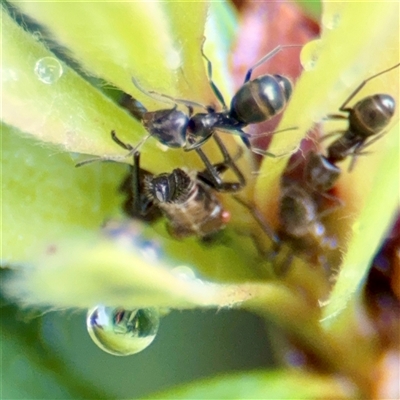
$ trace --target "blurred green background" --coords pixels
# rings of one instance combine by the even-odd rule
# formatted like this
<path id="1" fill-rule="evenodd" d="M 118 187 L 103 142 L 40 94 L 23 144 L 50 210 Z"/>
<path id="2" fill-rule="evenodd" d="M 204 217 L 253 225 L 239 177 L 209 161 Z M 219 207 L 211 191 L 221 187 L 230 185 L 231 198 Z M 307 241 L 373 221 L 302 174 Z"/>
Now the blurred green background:
<path id="1" fill-rule="evenodd" d="M 162 319 L 158 335 L 151 346 L 139 354 L 128 357 L 117 357 L 106 354 L 93 343 L 86 331 L 85 313 L 68 311 L 52 312 L 42 315 L 24 312 L 12 305 L 7 305 L 3 300 L 1 309 L 2 349 L 2 380 L 1 399 L 119 398 L 135 398 L 182 383 L 231 371 L 239 371 L 272 366 L 271 350 L 268 344 L 262 320 L 251 314 L 236 310 L 174 312 Z"/>

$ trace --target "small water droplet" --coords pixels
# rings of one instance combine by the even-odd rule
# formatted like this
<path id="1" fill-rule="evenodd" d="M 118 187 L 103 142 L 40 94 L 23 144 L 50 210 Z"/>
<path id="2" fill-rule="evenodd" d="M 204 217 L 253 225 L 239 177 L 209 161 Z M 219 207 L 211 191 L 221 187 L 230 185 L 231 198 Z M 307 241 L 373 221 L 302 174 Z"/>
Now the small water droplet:
<path id="1" fill-rule="evenodd" d="M 60 62 L 56 58 L 52 57 L 43 57 L 36 62 L 34 70 L 39 80 L 46 84 L 52 84 L 58 81 L 61 76 L 62 76 L 63 72 L 63 68 Z"/>
<path id="2" fill-rule="evenodd" d="M 316 39 L 306 44 L 303 48 L 300 55 L 300 61 L 304 69 L 304 70 L 309 71 L 315 69 L 319 56 L 322 46 L 322 42 L 320 39 Z"/>
<path id="3" fill-rule="evenodd" d="M 100 305 L 88 311 L 87 318 L 87 330 L 94 343 L 104 351 L 110 354 L 118 356 L 125 356 L 135 354 L 147 348 L 153 341 L 157 333 L 159 325 L 159 314 L 157 309 L 153 308 L 148 308 L 129 310 L 121 308 L 106 307 Z"/>
<path id="4" fill-rule="evenodd" d="M 324 14 L 322 17 L 322 25 L 328 29 L 332 29 L 331 30 L 335 29 L 339 26 L 341 18 L 339 13 L 337 11 L 336 13 L 328 14 Z"/>
<path id="5" fill-rule="evenodd" d="M 169 51 L 168 51 L 165 58 L 167 67 L 170 69 L 177 69 L 181 66 L 182 62 L 181 53 L 177 49 L 173 49 Z"/>
<path id="6" fill-rule="evenodd" d="M 36 31 L 32 33 L 32 38 L 33 36 L 34 40 L 38 41 L 42 41 L 42 35 L 40 31 Z"/>
<path id="7" fill-rule="evenodd" d="M 192 280 L 196 279 L 196 276 L 194 272 L 190 267 L 182 265 L 183 266 L 178 266 L 172 269 L 172 273 L 177 276 L 185 280 Z"/>
<path id="8" fill-rule="evenodd" d="M 18 81 L 18 76 L 16 72 L 16 71 L 6 68 L 1 68 L 1 80 L 4 82 L 14 81 Z"/>

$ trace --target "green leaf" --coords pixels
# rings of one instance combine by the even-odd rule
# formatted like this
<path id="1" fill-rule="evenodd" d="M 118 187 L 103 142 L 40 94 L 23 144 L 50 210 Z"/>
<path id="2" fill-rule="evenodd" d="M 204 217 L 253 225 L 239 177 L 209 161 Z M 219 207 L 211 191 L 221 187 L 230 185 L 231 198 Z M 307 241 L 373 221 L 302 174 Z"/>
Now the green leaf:
<path id="1" fill-rule="evenodd" d="M 297 372 L 280 371 L 271 371 L 234 374 L 229 376 L 219 377 L 202 381 L 169 391 L 158 394 L 152 395 L 148 398 L 157 399 L 275 399 L 321 399 L 332 398 L 333 394 L 335 399 L 348 399 L 354 396 L 353 388 L 338 379 L 334 377 Z"/>
<path id="2" fill-rule="evenodd" d="M 1 304 L 1 320 L 0 324 L 1 332 L 1 399 L 37 399 L 54 398 L 65 399 L 88 398 L 107 398 L 106 393 L 102 393 L 87 379 L 65 364 L 65 361 L 58 352 L 55 352 L 43 342 L 41 320 L 37 318 L 27 321 L 27 314 L 22 314 L 20 310 L 13 306 Z M 4 271 L 0 271 L 1 280 L 4 276 Z M 26 319 L 21 321 L 22 315 Z"/>
<path id="3" fill-rule="evenodd" d="M 352 298 L 359 298 L 362 294 L 361 287 L 366 278 L 372 259 L 383 242 L 393 221 L 398 213 L 399 201 L 399 174 L 400 168 L 399 123 L 392 128 L 384 142 L 384 147 L 379 147 L 379 161 L 374 166 L 376 172 L 368 183 L 363 182 L 366 189 L 370 189 L 369 193 L 359 211 L 359 217 L 352 227 L 352 234 L 344 260 L 338 275 L 335 279 L 335 285 L 331 294 L 323 309 L 322 322 L 327 327 L 336 324 L 335 320 L 346 307 Z M 358 174 L 358 179 L 365 179 L 362 174 Z"/>
<path id="4" fill-rule="evenodd" d="M 3 246 L 2 253 L 3 263 L 34 262 L 33 257 L 39 247 L 51 246 L 70 231 L 77 228 L 97 230 L 103 223 L 105 218 L 109 218 L 118 214 L 120 200 L 116 190 L 127 170 L 122 165 L 98 163 L 93 164 L 90 168 L 75 168 L 71 155 L 41 146 L 35 140 L 20 137 L 15 131 L 6 125 L 2 125 L 2 206 L 3 216 L 2 223 L 3 233 L 2 242 Z"/>
<path id="5" fill-rule="evenodd" d="M 3 27 L 2 58 L 3 82 L 2 91 L 3 111 L 2 120 L 28 134 L 35 136 L 38 140 L 55 144 L 68 151 L 104 156 L 126 155 L 126 151 L 116 145 L 111 139 L 110 134 L 111 130 L 115 130 L 123 141 L 135 144 L 147 134 L 143 126 L 81 77 L 77 73 L 55 57 L 42 43 L 35 40 L 33 36 L 24 31 L 2 9 Z M 156 147 L 156 141 L 150 140 L 143 150 L 145 167 L 155 171 L 174 166 L 172 153 L 176 156 L 181 152 L 169 152 L 168 157 Z M 35 72 L 36 64 L 43 59 L 54 61 L 63 72 L 59 79 L 50 84 L 42 82 Z M 193 157 L 181 155 L 188 165 Z M 158 153 L 159 157 L 147 157 L 146 153 Z M 164 168 L 159 168 L 161 160 Z M 97 49 L 102 46 L 93 47 Z M 127 162 L 131 160 L 121 160 Z"/>

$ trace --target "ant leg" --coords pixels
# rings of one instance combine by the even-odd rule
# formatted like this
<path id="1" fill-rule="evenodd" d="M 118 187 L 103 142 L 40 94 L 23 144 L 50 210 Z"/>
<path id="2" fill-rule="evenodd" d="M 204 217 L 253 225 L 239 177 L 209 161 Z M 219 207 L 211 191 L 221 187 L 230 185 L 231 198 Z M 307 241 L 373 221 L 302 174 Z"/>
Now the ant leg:
<path id="1" fill-rule="evenodd" d="M 205 38 L 203 38 L 203 42 L 201 48 L 201 53 L 207 64 L 207 75 L 209 83 L 213 92 L 222 106 L 223 110 L 226 111 L 228 110 L 222 94 L 212 79 L 212 64 L 208 57 L 205 55 L 204 50 L 204 46 Z"/>
<path id="2" fill-rule="evenodd" d="M 225 169 L 222 167 L 223 163 L 213 165 L 208 158 L 200 148 L 196 148 L 195 150 L 202 160 L 206 167 L 206 170 L 198 174 L 198 178 L 216 190 L 222 192 L 234 192 L 238 191 L 243 187 L 239 183 L 223 182 L 222 178 L 220 177 L 220 173 Z"/>
<path id="3" fill-rule="evenodd" d="M 330 206 L 325 210 L 319 213 L 317 217 L 321 219 L 334 212 L 344 206 L 344 201 L 339 198 L 326 192 L 320 192 L 319 195 L 331 201 L 336 204 Z"/>
<path id="4" fill-rule="evenodd" d="M 297 127 L 292 127 L 288 128 L 285 128 L 280 130 L 269 132 L 265 132 L 260 134 L 252 135 L 251 138 L 265 137 L 266 136 L 273 135 L 287 131 L 293 130 L 297 130 L 299 128 Z"/>
<path id="5" fill-rule="evenodd" d="M 138 144 L 134 147 L 121 141 L 116 135 L 115 131 L 111 131 L 111 136 L 113 141 L 115 142 L 121 147 L 129 151 L 129 153 L 123 156 L 104 156 L 85 160 L 80 162 L 75 165 L 75 167 L 80 167 L 91 163 L 100 161 L 101 162 L 116 162 L 123 161 L 137 150 L 147 141 L 151 134 L 146 135 Z"/>
<path id="6" fill-rule="evenodd" d="M 224 182 L 221 177 L 220 173 L 227 169 L 223 163 L 213 165 L 208 158 L 200 148 L 194 149 L 202 160 L 206 168 L 205 170 L 197 174 L 198 178 L 202 181 L 210 186 L 216 190 L 220 192 L 235 192 L 240 191 L 244 184 L 233 182 Z"/>
<path id="7" fill-rule="evenodd" d="M 318 139 L 319 144 L 320 143 L 331 137 L 341 134 L 342 134 L 346 131 L 342 130 L 336 130 L 338 131 L 334 131 L 328 134 L 326 134 L 322 136 Z"/>
<path id="8" fill-rule="evenodd" d="M 341 111 L 349 111 L 349 109 L 346 109 L 346 106 L 362 88 L 370 81 L 381 75 L 386 73 L 400 66 L 400 63 L 397 64 L 391 67 L 376 74 L 375 74 L 363 81 L 361 83 L 349 96 L 342 105 L 339 109 Z"/>
<path id="9" fill-rule="evenodd" d="M 263 216 L 260 212 L 254 205 L 250 204 L 238 196 L 234 195 L 233 194 L 233 198 L 250 212 L 254 219 L 258 224 L 263 231 L 271 240 L 274 244 L 274 246 L 280 246 L 281 242 L 277 234 L 273 230 L 270 226 L 265 220 Z"/>
<path id="10" fill-rule="evenodd" d="M 246 183 L 245 177 L 237 166 L 234 159 L 231 156 L 222 141 L 220 137 L 215 133 L 213 136 L 215 141 L 217 144 L 222 154 L 224 159 L 224 163 L 227 164 L 236 176 L 242 188 Z M 240 157 L 242 153 L 242 151 L 241 150 L 238 157 Z"/>
<path id="11" fill-rule="evenodd" d="M 249 149 L 254 153 L 263 156 L 268 156 L 273 158 L 277 158 L 282 157 L 288 154 L 287 152 L 277 155 L 268 151 L 261 149 L 255 147 L 250 145 Z M 298 127 L 289 127 L 291 128 L 286 128 L 281 130 L 270 132 L 266 132 L 261 134 L 253 135 L 249 138 L 254 139 L 261 137 L 272 135 L 283 132 L 298 129 Z"/>
<path id="12" fill-rule="evenodd" d="M 239 128 L 235 127 L 236 128 L 219 128 L 218 126 L 218 131 L 221 132 L 232 134 L 236 134 L 239 135 L 242 141 L 246 147 L 250 150 L 251 150 L 251 144 L 249 139 L 251 138 L 251 135 L 245 132 Z"/>
<path id="13" fill-rule="evenodd" d="M 140 168 L 140 152 L 136 151 L 133 155 L 133 165 L 130 166 L 129 173 L 120 186 L 119 190 L 127 195 L 126 199 L 123 205 L 123 210 L 129 217 L 146 222 L 153 222 L 161 216 L 161 210 L 154 206 L 153 201 L 146 195 L 146 191 L 144 188 L 146 178 L 152 179 L 153 174 Z"/>
<path id="14" fill-rule="evenodd" d="M 121 141 L 117 136 L 115 131 L 113 129 L 111 132 L 111 136 L 112 140 L 116 143 L 121 147 L 125 149 L 130 151 L 134 149 L 133 148 L 130 144 L 127 144 Z"/>
<path id="15" fill-rule="evenodd" d="M 143 206 L 141 202 L 140 187 L 140 154 L 137 150 L 133 155 L 133 163 L 131 179 L 132 188 L 133 204 L 135 209 L 135 213 L 142 215 L 144 214 Z"/>
<path id="16" fill-rule="evenodd" d="M 131 80 L 135 87 L 144 94 L 156 100 L 168 103 L 172 102 L 176 104 L 181 104 L 186 106 L 197 107 L 205 109 L 207 111 L 209 110 L 208 106 L 192 101 L 187 100 L 183 99 L 175 98 L 166 94 L 162 94 L 154 91 L 149 91 L 142 87 L 136 79 L 132 77 Z M 168 99 L 169 101 L 164 100 L 164 99 Z"/>
<path id="17" fill-rule="evenodd" d="M 368 147 L 374 143 L 379 140 L 385 135 L 389 132 L 385 131 L 375 136 L 368 141 L 364 142 L 356 151 L 361 151 Z"/>
<path id="18" fill-rule="evenodd" d="M 130 152 L 126 155 L 122 157 L 125 158 L 129 156 L 135 152 L 151 137 L 150 133 L 146 135 L 143 139 L 140 140 L 138 144 L 134 147 L 132 145 L 122 142 L 117 136 L 114 130 L 112 130 L 111 133 L 112 140 L 116 143 L 121 147 L 129 151 Z M 120 159 L 122 158 L 116 158 L 116 160 Z"/>
<path id="19" fill-rule="evenodd" d="M 357 158 L 361 155 L 369 154 L 369 152 L 364 152 L 365 149 L 376 142 L 376 141 L 380 139 L 385 135 L 387 134 L 387 130 L 374 137 L 368 141 L 360 144 L 355 148 L 351 156 L 352 157 L 351 162 L 348 169 L 348 172 L 351 172 L 354 168 Z"/>
<path id="20" fill-rule="evenodd" d="M 245 76 L 244 83 L 247 83 L 251 78 L 251 77 L 253 70 L 259 66 L 273 57 L 278 53 L 287 48 L 299 47 L 303 47 L 303 45 L 278 45 L 278 46 L 264 56 L 250 68 L 248 70 Z"/>
<path id="21" fill-rule="evenodd" d="M 126 156 L 120 156 L 108 157 L 106 156 L 89 159 L 83 161 L 76 164 L 75 167 L 80 167 L 85 165 L 88 164 L 99 161 L 103 162 L 108 161 L 114 161 L 116 162 L 124 159 L 132 153 L 130 153 Z M 112 129 L 111 134 L 112 140 L 117 143 L 120 147 L 124 148 L 124 149 L 132 151 L 133 147 L 122 142 L 116 135 L 115 131 L 113 130 Z"/>
<path id="22" fill-rule="evenodd" d="M 347 120 L 348 118 L 348 116 L 346 116 L 339 114 L 328 114 L 322 119 L 325 120 L 338 120 L 336 119 Z M 346 111 L 348 110 L 343 110 Z"/>

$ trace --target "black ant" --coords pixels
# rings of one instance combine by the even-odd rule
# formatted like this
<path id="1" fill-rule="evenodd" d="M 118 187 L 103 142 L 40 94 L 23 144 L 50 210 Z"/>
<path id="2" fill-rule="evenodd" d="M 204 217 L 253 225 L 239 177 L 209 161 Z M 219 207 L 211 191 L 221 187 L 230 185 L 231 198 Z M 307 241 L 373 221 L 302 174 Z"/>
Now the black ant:
<path id="1" fill-rule="evenodd" d="M 272 242 L 272 248 L 267 251 L 263 248 L 262 241 L 259 236 L 253 236 L 254 243 L 260 255 L 267 258 L 271 262 L 275 264 L 274 268 L 277 275 L 281 277 L 286 274 L 293 260 L 296 255 L 301 257 L 312 263 L 323 265 L 327 270 L 327 258 L 325 253 L 336 248 L 336 241 L 331 237 L 326 234 L 325 227 L 321 220 L 327 212 L 320 212 L 312 193 L 308 192 L 304 186 L 295 181 L 286 181 L 282 184 L 280 193 L 278 214 L 279 226 L 275 232 L 264 218 L 261 212 L 252 204 L 246 202 L 237 196 L 234 196 L 235 200 L 247 208 L 263 231 Z M 277 258 L 286 243 L 289 247 L 289 254 L 286 254 L 283 261 L 278 262 Z"/>
<path id="2" fill-rule="evenodd" d="M 193 235 L 203 238 L 208 238 L 222 229 L 230 219 L 229 211 L 224 210 L 221 203 L 214 192 L 212 173 L 209 169 L 196 173 L 188 173 L 178 168 L 169 173 L 154 175 L 140 167 L 140 154 L 137 150 L 133 152 L 133 164 L 128 175 L 122 184 L 120 190 L 127 195 L 123 208 L 126 214 L 133 218 L 140 219 L 149 222 L 153 222 L 163 214 L 168 220 L 167 228 L 170 234 L 176 238 L 183 238 Z M 230 167 L 229 163 L 223 162 L 212 166 L 220 175 Z M 112 138 L 119 145 L 130 152 L 134 150 L 133 146 L 123 143 L 112 131 Z M 225 190 L 232 192 L 239 190 L 240 186 L 236 183 L 224 183 Z"/>
<path id="3" fill-rule="evenodd" d="M 229 110 L 220 91 L 212 79 L 212 64 L 205 54 L 203 49 L 204 41 L 201 50 L 203 58 L 206 59 L 208 80 L 212 90 L 222 107 L 223 111 L 217 112 L 213 107 L 182 99 L 177 99 L 165 94 L 159 94 L 153 91 L 145 91 L 133 77 L 132 81 L 138 90 L 147 95 L 160 99 L 160 97 L 165 98 L 175 103 L 173 108 L 154 111 L 149 111 L 139 102 L 128 95 L 123 99 L 122 103 L 131 113 L 134 117 L 142 121 L 143 125 L 149 133 L 140 143 L 140 145 L 151 136 L 155 137 L 160 143 L 172 148 L 182 148 L 186 151 L 195 150 L 203 158 L 200 148 L 208 139 L 214 136 L 217 129 L 239 134 L 247 147 L 251 148 L 249 140 L 250 136 L 242 130 L 246 125 L 267 121 L 282 111 L 285 107 L 292 94 L 292 82 L 287 78 L 278 74 L 272 75 L 263 75 L 251 80 L 252 73 L 255 68 L 267 61 L 283 49 L 289 47 L 298 47 L 298 45 L 278 46 L 262 58 L 247 71 L 244 82 L 232 99 Z M 177 109 L 177 104 L 181 104 L 187 107 L 188 115 Z M 206 112 L 194 114 L 194 107 L 204 108 Z M 274 156 L 265 151 L 264 154 Z"/>
<path id="4" fill-rule="evenodd" d="M 229 153 L 222 141 L 216 133 L 214 139 L 225 161 L 222 164 L 226 166 L 225 170 L 230 168 L 237 178 L 237 182 L 224 182 L 220 176 L 221 172 L 217 168 L 219 164 L 212 164 L 204 152 L 200 149 L 196 149 L 206 168 L 207 172 L 207 178 L 214 189 L 220 192 L 229 192 L 241 190 L 246 184 L 246 180 L 244 176 Z M 134 147 L 130 145 L 126 145 L 118 139 L 114 131 L 111 131 L 111 135 L 113 140 L 122 147 L 129 150 L 128 155 L 121 157 L 104 157 L 85 160 L 76 164 L 76 167 L 80 167 L 89 163 L 97 161 L 118 161 L 127 157 L 135 153 L 139 146 Z"/>
<path id="5" fill-rule="evenodd" d="M 280 225 L 278 233 L 281 240 L 289 243 L 294 251 L 303 254 L 311 261 L 321 263 L 325 262 L 323 253 L 327 250 L 332 250 L 336 245 L 334 240 L 326 236 L 325 228 L 320 219 L 326 214 L 318 211 L 318 206 L 313 196 L 302 185 L 295 183 L 290 184 L 286 184 L 281 187 L 281 195 L 279 205 L 279 221 Z"/>
<path id="6" fill-rule="evenodd" d="M 317 191 L 327 191 L 333 187 L 339 177 L 341 170 L 335 164 L 351 156 L 352 160 L 349 169 L 352 170 L 357 156 L 364 154 L 364 150 L 382 137 L 386 132 L 382 131 L 388 126 L 395 112 L 395 99 L 391 96 L 387 94 L 377 94 L 365 97 L 359 101 L 352 107 L 346 107 L 355 96 L 369 81 L 398 67 L 399 63 L 364 80 L 350 95 L 340 107 L 339 111 L 348 113 L 347 116 L 339 114 L 328 115 L 328 119 L 344 119 L 348 120 L 349 124 L 348 128 L 342 132 L 342 136 L 330 144 L 327 148 L 327 155 L 312 152 L 309 154 L 305 169 L 306 182 Z M 338 133 L 334 132 L 322 137 L 322 141 Z"/>

